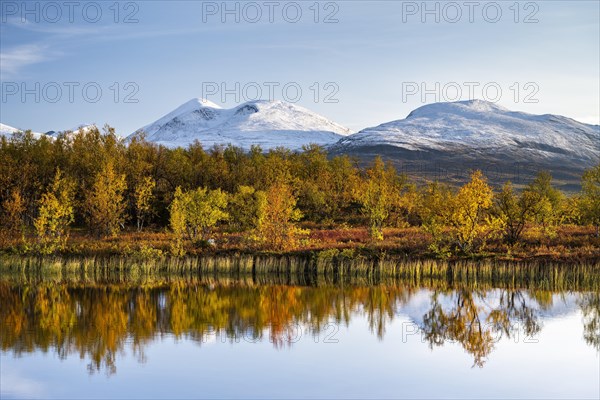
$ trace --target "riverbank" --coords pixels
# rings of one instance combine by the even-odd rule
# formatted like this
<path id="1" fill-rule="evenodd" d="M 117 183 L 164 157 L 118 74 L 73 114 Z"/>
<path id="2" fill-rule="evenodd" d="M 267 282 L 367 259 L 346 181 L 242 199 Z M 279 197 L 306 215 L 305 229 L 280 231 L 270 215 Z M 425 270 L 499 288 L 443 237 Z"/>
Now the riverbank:
<path id="1" fill-rule="evenodd" d="M 329 229 L 321 227 L 306 226 L 310 233 L 296 246 L 285 251 L 268 251 L 255 246 L 241 233 L 215 232 L 213 244 L 196 245 L 186 241 L 184 248 L 186 255 L 193 257 L 242 255 L 249 256 L 284 256 L 310 258 L 314 257 L 376 260 L 388 257 L 397 259 L 458 261 L 463 260 L 487 260 L 524 262 L 581 263 L 600 263 L 600 239 L 596 238 L 592 227 L 560 226 L 553 238 L 546 237 L 533 230 L 526 231 L 518 244 L 511 246 L 498 239 L 489 239 L 478 251 L 468 254 L 442 254 L 431 252 L 432 238 L 417 227 L 385 229 L 385 241 L 371 241 L 367 228 L 341 228 Z M 173 239 L 169 232 L 147 230 L 143 232 L 131 231 L 122 232 L 118 236 L 100 238 L 90 235 L 84 230 L 75 230 L 71 234 L 64 248 L 54 255 L 65 257 L 110 257 L 119 256 L 147 260 L 166 258 L 170 256 Z M 36 241 L 34 237 L 8 239 L 0 243 L 0 254 L 26 256 L 40 255 L 36 248 Z"/>

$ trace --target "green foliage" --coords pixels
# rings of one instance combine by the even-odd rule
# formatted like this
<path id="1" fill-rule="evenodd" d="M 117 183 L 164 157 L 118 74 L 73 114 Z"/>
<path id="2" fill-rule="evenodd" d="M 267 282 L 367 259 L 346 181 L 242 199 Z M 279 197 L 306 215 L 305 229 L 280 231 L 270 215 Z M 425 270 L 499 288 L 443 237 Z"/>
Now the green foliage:
<path id="1" fill-rule="evenodd" d="M 596 227 L 596 236 L 600 238 L 600 164 L 599 164 L 584 173 L 582 179 L 582 188 L 579 205 L 582 218 L 585 223 L 593 225 Z"/>
<path id="2" fill-rule="evenodd" d="M 515 193 L 511 182 L 507 182 L 503 187 L 500 193 L 495 196 L 494 213 L 500 224 L 499 228 L 502 230 L 504 239 L 508 244 L 516 244 L 519 240 L 527 223 L 533 219 L 537 206 L 538 197 L 529 191 L 524 191 L 519 195 Z"/>
<path id="3" fill-rule="evenodd" d="M 141 244 L 138 249 L 131 251 L 125 254 L 137 260 L 143 261 L 156 260 L 160 259 L 164 256 L 164 252 L 162 250 L 154 248 L 146 244 Z"/>
<path id="4" fill-rule="evenodd" d="M 234 230 L 242 232 L 254 230 L 261 224 L 260 219 L 264 213 L 263 211 L 266 206 L 266 194 L 264 191 L 256 190 L 253 187 L 240 185 L 235 194 L 231 196 L 228 206 L 228 213 L 230 217 L 230 223 Z"/>
<path id="5" fill-rule="evenodd" d="M 362 187 L 358 193 L 358 199 L 361 204 L 363 213 L 368 217 L 369 221 L 371 238 L 375 240 L 383 240 L 383 227 L 390 214 L 393 207 L 397 204 L 399 196 L 399 190 L 401 185 L 400 179 L 395 170 L 390 164 L 386 166 L 380 157 L 376 157 L 372 166 L 367 171 L 367 179 L 363 189 Z"/>
<path id="6" fill-rule="evenodd" d="M 176 237 L 176 240 L 182 241 L 184 233 L 189 240 L 198 244 L 200 240 L 204 241 L 208 239 L 214 226 L 221 221 L 227 220 L 229 216 L 225 210 L 227 206 L 228 198 L 227 194 L 219 189 L 213 190 L 209 190 L 201 187 L 187 192 L 182 192 L 180 188 L 176 189 L 175 196 L 170 208 L 170 217 L 171 227 Z M 179 252 L 180 246 L 178 245 L 175 253 Z"/>
<path id="7" fill-rule="evenodd" d="M 142 230 L 144 223 L 150 212 L 151 208 L 151 199 L 156 183 L 153 178 L 149 176 L 146 176 L 141 179 L 135 187 L 134 192 L 134 205 L 138 231 Z"/>
<path id="8" fill-rule="evenodd" d="M 101 235 L 110 236 L 115 236 L 123 226 L 125 221 L 125 211 L 126 205 L 124 199 L 124 193 L 126 189 L 126 184 L 125 175 L 116 172 L 112 163 L 107 163 L 96 176 L 91 189 L 88 193 L 85 202 L 87 217 L 89 223 L 92 230 Z"/>
<path id="9" fill-rule="evenodd" d="M 170 227 L 173 233 L 175 239 L 171 246 L 171 253 L 176 256 L 181 256 L 185 255 L 184 242 L 184 237 L 186 230 L 186 208 L 184 195 L 180 187 L 177 187 L 174 196 L 174 198 L 169 208 L 170 212 Z"/>
<path id="10" fill-rule="evenodd" d="M 449 223 L 452 211 L 451 206 L 453 202 L 454 195 L 449 187 L 438 182 L 434 182 L 427 185 L 419 196 L 417 211 L 421 219 L 423 229 L 432 235 L 432 242 L 429 247 L 431 251 L 440 256 L 448 256 L 450 252 L 448 244 L 445 241 L 445 235 L 446 227 Z"/>
<path id="11" fill-rule="evenodd" d="M 58 250 L 62 250 L 66 242 L 68 235 L 68 227 L 74 220 L 74 209 L 73 202 L 75 185 L 73 181 L 65 178 L 58 168 L 53 182 L 47 192 L 43 194 L 39 202 L 39 209 L 37 218 L 34 221 L 34 225 L 39 242 L 41 252 L 45 254 L 50 254 Z"/>
<path id="12" fill-rule="evenodd" d="M 548 237 L 552 237 L 556 236 L 556 227 L 561 223 L 562 213 L 562 205 L 564 198 L 561 192 L 552 186 L 552 177 L 547 171 L 542 171 L 536 177 L 527 187 L 524 191 L 534 205 L 533 210 L 533 218 L 535 222 L 541 226 L 543 234 Z"/>
<path id="13" fill-rule="evenodd" d="M 432 235 L 433 239 L 430 249 L 439 255 L 445 256 L 450 255 L 452 243 L 463 253 L 469 253 L 473 251 L 476 239 L 483 237 L 492 230 L 492 222 L 487 216 L 486 212 L 492 206 L 493 193 L 481 171 L 475 171 L 471 176 L 471 180 L 454 193 L 446 186 L 435 183 L 428 185 L 421 196 L 419 212 L 424 230 Z"/>

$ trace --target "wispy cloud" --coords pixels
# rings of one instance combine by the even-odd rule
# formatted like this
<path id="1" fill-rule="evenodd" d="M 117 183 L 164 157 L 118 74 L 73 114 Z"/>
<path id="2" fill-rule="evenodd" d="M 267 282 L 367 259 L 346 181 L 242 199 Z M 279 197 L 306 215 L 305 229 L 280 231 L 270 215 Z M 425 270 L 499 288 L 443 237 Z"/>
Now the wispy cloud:
<path id="1" fill-rule="evenodd" d="M 22 73 L 22 69 L 30 65 L 43 62 L 51 58 L 49 50 L 44 46 L 36 44 L 26 44 L 17 46 L 4 50 L 5 49 L 0 50 L 0 63 L 1 79 L 18 76 Z"/>
<path id="2" fill-rule="evenodd" d="M 7 19 L 6 26 L 31 32 L 61 35 L 77 35 L 97 33 L 101 30 L 98 27 L 91 24 L 85 27 L 73 25 L 63 26 L 52 23 L 38 23 L 28 20 L 22 21 L 21 18 L 12 17 Z"/>
<path id="3" fill-rule="evenodd" d="M 57 59 L 68 54 L 78 47 L 85 46 L 90 46 L 96 43 L 116 41 L 146 39 L 174 36 L 184 36 L 216 29 L 207 27 L 174 29 L 158 31 L 154 30 L 137 30 L 133 31 L 125 29 L 121 26 L 103 26 L 85 27 L 77 26 L 61 27 L 54 24 L 37 24 L 29 22 L 22 22 L 16 19 L 10 19 L 3 28 L 17 29 L 38 34 L 39 38 L 36 42 L 24 43 L 6 48 L 3 44 L 0 48 L 0 62 L 1 70 L 0 75 L 1 79 L 21 77 L 26 67 L 35 64 Z"/>

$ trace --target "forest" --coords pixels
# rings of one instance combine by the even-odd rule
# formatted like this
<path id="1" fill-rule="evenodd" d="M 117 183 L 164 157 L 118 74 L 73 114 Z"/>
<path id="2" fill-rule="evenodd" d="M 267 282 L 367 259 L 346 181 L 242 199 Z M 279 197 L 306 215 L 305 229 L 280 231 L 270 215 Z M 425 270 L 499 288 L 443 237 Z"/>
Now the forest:
<path id="1" fill-rule="evenodd" d="M 516 187 L 509 182 L 500 187 L 491 186 L 481 171 L 471 171 L 470 180 L 462 186 L 453 186 L 440 182 L 417 183 L 378 156 L 368 166 L 349 156 L 330 157 L 324 149 L 314 145 L 307 146 L 299 153 L 280 148 L 266 151 L 254 146 L 249 152 L 232 146 L 216 146 L 206 150 L 198 141 L 187 148 L 172 149 L 145 141 L 143 133 L 126 142 L 116 135 L 113 127 L 61 133 L 52 138 L 25 132 L 0 139 L 0 250 L 5 253 L 28 254 L 141 254 L 151 257 L 192 255 L 207 252 L 290 252 L 340 250 L 389 252 L 418 257 L 452 258 L 457 257 L 545 258 L 598 260 L 600 256 L 600 164 L 590 168 L 581 176 L 581 190 L 577 193 L 563 193 L 554 186 L 550 173 L 542 171 L 526 185 Z"/>

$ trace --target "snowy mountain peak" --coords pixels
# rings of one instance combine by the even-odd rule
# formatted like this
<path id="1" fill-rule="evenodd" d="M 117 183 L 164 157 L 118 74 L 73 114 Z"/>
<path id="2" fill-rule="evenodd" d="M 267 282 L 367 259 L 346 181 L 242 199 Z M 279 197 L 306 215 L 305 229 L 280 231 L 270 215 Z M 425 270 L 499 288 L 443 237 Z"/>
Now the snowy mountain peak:
<path id="1" fill-rule="evenodd" d="M 256 100 L 247 102 L 230 109 L 224 109 L 206 100 L 192 99 L 154 122 L 140 129 L 146 133 L 147 140 L 171 147 L 186 146 L 198 139 L 206 148 L 216 144 L 232 144 L 247 149 L 254 145 L 260 145 L 264 150 L 280 146 L 296 150 L 309 143 L 328 145 L 334 143 L 342 137 L 351 133 L 348 129 L 302 107 L 281 101 Z"/>
<path id="2" fill-rule="evenodd" d="M 21 130 L 5 124 L 0 123 L 0 135 L 5 136 L 9 136 L 20 131 L 22 131 Z"/>
<path id="3" fill-rule="evenodd" d="M 597 163 L 600 158 L 600 127 L 596 125 L 587 125 L 565 117 L 550 114 L 536 115 L 509 110 L 492 103 L 478 100 L 447 103 L 436 103 L 423 106 L 411 112 L 405 119 L 388 122 L 375 127 L 368 128 L 342 139 L 330 148 L 334 153 L 371 154 L 384 154 L 402 160 L 427 160 L 451 168 L 468 165 L 482 169 L 481 164 L 494 165 L 494 168 L 513 171 L 517 162 L 532 170 L 546 169 L 559 175 L 569 169 L 570 178 L 579 174 L 585 169 Z"/>
<path id="4" fill-rule="evenodd" d="M 13 135 L 19 132 L 23 132 L 26 130 L 17 128 L 1 123 L 0 124 L 0 136 L 4 136 L 8 138 L 9 138 Z M 41 137 L 43 134 L 35 132 L 32 132 L 33 136 L 37 138 Z"/>
<path id="5" fill-rule="evenodd" d="M 466 116 L 475 114 L 490 113 L 499 113 L 510 112 L 509 110 L 494 103 L 482 100 L 476 99 L 474 100 L 451 102 L 442 102 L 425 105 L 414 110 L 409 114 L 407 118 L 424 117 L 446 114 L 451 115 L 462 115 Z"/>
<path id="6" fill-rule="evenodd" d="M 495 112 L 499 111 L 504 112 L 510 111 L 509 110 L 495 103 L 483 100 L 477 99 L 472 99 L 474 100 L 461 101 L 453 103 L 446 103 L 449 104 L 456 104 L 457 106 L 461 106 L 474 111 L 487 112 Z"/>

